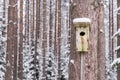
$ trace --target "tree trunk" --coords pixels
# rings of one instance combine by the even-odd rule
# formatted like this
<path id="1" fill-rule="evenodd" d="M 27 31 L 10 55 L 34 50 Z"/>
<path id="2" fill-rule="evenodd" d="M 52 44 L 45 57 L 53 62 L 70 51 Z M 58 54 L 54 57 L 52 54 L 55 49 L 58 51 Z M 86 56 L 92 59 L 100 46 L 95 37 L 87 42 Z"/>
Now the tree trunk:
<path id="1" fill-rule="evenodd" d="M 18 35 L 17 36 L 18 26 L 17 25 L 18 25 L 18 15 L 17 12 L 18 12 L 17 5 L 16 5 L 18 1 L 17 0 L 13 0 L 14 2 L 13 2 L 13 6 L 14 6 L 14 12 L 13 13 L 14 15 L 13 15 L 13 53 L 14 53 L 14 64 L 13 67 L 15 68 L 13 69 L 13 80 L 17 80 L 18 54 L 17 53 L 19 52 L 17 51 L 18 50 L 18 46 L 17 45 L 18 45 L 18 41 L 17 41 Z M 16 6 L 15 5 L 16 5 Z"/>
<path id="2" fill-rule="evenodd" d="M 37 43 L 39 43 L 40 33 L 40 1 L 42 0 L 36 0 L 36 30 L 35 39 L 36 37 L 35 42 L 35 54 L 34 61 L 36 72 L 36 79 L 39 80 L 39 74 L 40 76 L 39 69 L 40 71 L 39 67 L 40 69 L 38 62 L 39 64 L 39 59 L 36 58 L 39 56 L 38 48 L 39 44 Z"/>
<path id="3" fill-rule="evenodd" d="M 21 80 L 23 79 L 23 0 L 20 0 L 20 20 L 19 33 L 19 57 L 18 60 L 19 58 L 18 63 L 18 78 Z"/>
<path id="4" fill-rule="evenodd" d="M 58 46 L 57 52 L 58 56 L 58 80 L 61 80 L 61 0 L 58 0 L 58 11 L 57 9 L 58 13 L 57 11 L 58 17 L 58 25 L 57 23 L 58 27 L 57 31 L 58 30 L 57 40 L 58 38 L 57 42 L 58 42 L 57 46 Z"/>
<path id="5" fill-rule="evenodd" d="M 13 60 L 12 55 L 14 55 L 15 51 L 14 53 L 14 46 L 15 48 L 14 41 L 14 36 L 15 38 L 14 32 L 14 30 L 15 32 L 14 27 L 18 27 L 14 25 L 14 20 L 15 22 L 14 17 L 15 15 L 16 17 L 15 7 L 13 7 L 16 3 L 15 4 L 14 0 L 10 0 L 9 3 L 10 7 L 9 5 L 8 12 L 8 25 L 7 32 L 8 30 L 7 35 L 7 55 L 6 59 L 7 63 L 6 67 L 5 80 L 11 80 L 12 79 L 11 75 L 12 77 L 12 73 L 10 72 L 14 71 L 12 70 L 12 66 L 13 62 L 12 64 Z M 13 70 L 16 72 L 15 69 Z M 16 76 L 15 74 L 14 78 Z"/>
<path id="6" fill-rule="evenodd" d="M 72 4 L 74 5 L 72 6 L 71 7 L 71 15 L 72 21 L 75 18 L 84 18 L 82 17 L 90 18 L 92 22 L 91 23 L 90 34 L 89 49 L 88 53 L 82 53 L 76 52 L 75 35 L 75 29 L 72 24 L 71 29 L 71 48 L 70 69 L 70 80 L 105 80 L 105 49 L 104 41 L 105 41 L 104 37 L 105 33 L 104 35 L 103 18 L 103 5 L 102 5 L 100 0 L 83 0 L 85 1 L 79 0 L 74 0 Z"/>
<path id="7" fill-rule="evenodd" d="M 119 14 L 117 16 L 117 20 L 118 24 L 117 22 L 118 27 L 116 28 L 120 29 L 120 9 L 118 12 Z M 120 73 L 120 68 L 118 66 L 117 71 L 117 76 L 118 74 L 117 79 L 120 80 L 120 75 L 119 77 Z M 117 46 L 120 46 L 120 36 L 118 36 L 118 39 Z M 117 53 L 117 57 L 120 57 L 120 48 Z M 117 0 L 117 4 L 119 8 L 120 6 L 120 0 Z"/>
<path id="8" fill-rule="evenodd" d="M 43 3 L 43 14 L 44 12 L 43 17 L 43 33 L 42 46 L 43 52 L 42 53 L 43 57 L 42 55 L 43 59 L 43 66 L 42 64 L 43 68 L 43 73 L 42 71 L 43 75 L 42 76 L 43 80 L 45 80 L 46 79 L 45 70 L 46 56 L 46 52 L 47 48 L 46 50 L 47 46 L 47 32 L 46 19 L 46 0 L 44 0 Z"/>

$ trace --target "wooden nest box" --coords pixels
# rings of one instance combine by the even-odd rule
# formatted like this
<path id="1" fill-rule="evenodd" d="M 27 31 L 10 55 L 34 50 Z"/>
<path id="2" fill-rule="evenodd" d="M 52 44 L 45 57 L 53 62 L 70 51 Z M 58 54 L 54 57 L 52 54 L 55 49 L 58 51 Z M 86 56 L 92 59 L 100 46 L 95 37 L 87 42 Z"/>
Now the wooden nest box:
<path id="1" fill-rule="evenodd" d="M 74 26 L 76 31 L 76 50 L 80 52 L 88 52 L 89 46 L 89 34 L 90 30 L 89 32 L 90 28 L 91 20 L 88 18 L 75 18 L 73 21 Z"/>

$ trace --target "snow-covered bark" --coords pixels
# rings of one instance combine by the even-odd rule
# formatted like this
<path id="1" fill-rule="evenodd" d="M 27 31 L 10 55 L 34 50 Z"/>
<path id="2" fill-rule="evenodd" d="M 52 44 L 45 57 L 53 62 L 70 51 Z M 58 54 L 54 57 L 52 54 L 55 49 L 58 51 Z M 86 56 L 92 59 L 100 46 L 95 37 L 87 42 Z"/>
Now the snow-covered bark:
<path id="1" fill-rule="evenodd" d="M 30 33 L 29 35 L 30 31 L 30 28 L 29 23 L 30 23 L 29 21 L 30 15 L 29 5 L 30 6 L 29 2 L 30 4 L 29 0 L 26 0 L 24 4 L 25 5 L 24 9 L 25 8 L 24 12 L 25 11 L 24 17 L 25 15 L 24 19 L 25 17 L 25 22 L 24 29 L 25 33 L 23 33 L 24 38 L 23 41 L 24 42 L 23 45 L 23 57 L 24 55 L 23 60 L 23 65 L 24 73 L 23 71 L 24 75 L 23 73 L 24 77 L 24 80 L 32 80 L 33 78 L 33 74 L 32 76 L 33 72 L 33 71 L 29 69 L 32 69 L 33 65 L 34 64 L 29 64 L 33 61 L 33 57 L 31 55 L 31 50 L 30 37 Z"/>
<path id="2" fill-rule="evenodd" d="M 68 72 L 69 56 L 70 50 L 69 52 L 70 46 L 70 35 L 69 14 L 69 0 L 62 0 L 60 4 L 58 0 L 48 0 L 44 3 L 45 0 L 18 0 L 15 4 L 11 6 L 12 2 L 12 0 L 10 1 L 10 5 L 8 5 L 9 1 L 10 0 L 4 0 L 6 4 L 5 9 L 5 13 L 6 11 L 5 17 L 4 17 L 5 23 L 1 23 L 2 27 L 0 27 L 0 55 L 1 53 L 0 60 L 0 69 L 3 69 L 1 70 L 0 71 L 1 75 L 0 76 L 2 80 L 5 76 L 6 58 L 6 47 L 8 46 L 9 48 L 8 50 L 10 54 L 7 55 L 11 56 L 8 58 L 12 61 L 7 63 L 8 67 L 10 71 L 9 72 L 10 74 L 5 78 L 7 79 L 11 77 L 12 78 L 17 79 L 19 80 L 23 78 L 23 80 L 31 80 L 36 79 L 40 80 L 44 78 L 47 79 L 56 80 L 59 78 L 68 80 Z M 7 28 L 7 23 L 8 7 L 10 7 L 9 9 L 14 11 L 11 15 L 9 14 L 10 17 L 13 16 L 12 14 L 16 14 L 15 15 L 13 21 L 9 19 L 10 24 L 16 25 L 13 27 L 9 27 L 8 31 L 9 36 L 8 35 L 8 39 L 10 36 L 9 42 L 7 46 L 6 45 L 7 36 L 6 32 Z M 36 6 L 38 1 L 39 2 L 38 6 Z M 0 16 L 1 14 L 3 17 L 3 15 L 0 11 Z M 3 31 L 6 34 L 2 34 Z M 40 11 L 37 12 L 38 8 Z M 16 22 L 14 19 L 17 19 Z M 14 46 L 14 48 L 12 47 L 10 46 Z M 11 34 L 9 34 L 9 33 L 13 33 Z M 1 6 L 0 9 L 1 11 Z"/>
<path id="3" fill-rule="evenodd" d="M 104 15 L 105 20 L 104 18 L 105 22 L 105 37 L 106 45 L 105 43 L 106 47 L 106 75 L 107 77 L 106 76 L 107 80 L 111 79 L 110 78 L 110 76 L 108 76 L 108 72 L 111 70 L 109 70 L 110 68 L 109 63 L 110 65 L 109 58 L 109 28 L 108 30 L 109 26 L 109 0 L 105 0 L 105 6 L 104 4 L 105 14 L 104 13 L 105 17 Z"/>
<path id="4" fill-rule="evenodd" d="M 112 0 L 111 1 L 107 0 L 104 0 L 104 9 L 105 11 L 104 16 L 105 30 L 105 41 L 106 45 L 105 43 L 106 49 L 106 80 L 117 80 L 117 78 L 116 67 L 112 68 L 111 66 L 111 62 L 112 63 L 115 58 L 116 60 L 117 55 L 116 57 L 116 53 L 115 50 L 114 50 L 117 45 L 117 40 L 115 37 L 112 41 L 113 34 L 111 33 L 115 33 L 117 30 L 117 15 L 115 11 L 113 11 L 117 9 L 117 0 L 112 1 Z"/>
<path id="5" fill-rule="evenodd" d="M 24 58 L 23 62 L 24 70 L 24 74 L 25 80 L 31 80 L 35 79 L 35 63 L 34 62 L 35 58 L 34 60 L 35 52 L 35 35 L 34 37 L 35 33 L 35 25 L 34 21 L 35 23 L 34 19 L 35 21 L 34 15 L 35 17 L 35 10 L 34 12 L 35 7 L 35 3 L 34 0 L 26 0 L 24 4 L 25 6 L 26 4 L 26 9 L 25 9 L 26 11 L 25 15 L 26 19 L 25 17 L 26 22 L 24 26 L 25 27 L 25 31 L 24 36 L 27 37 L 23 40 L 25 40 L 25 44 L 23 45 L 24 51 L 23 49 L 24 53 L 23 56 L 24 54 L 23 60 Z"/>
<path id="6" fill-rule="evenodd" d="M 69 52 L 70 54 L 70 45 L 69 40 L 70 34 L 69 33 L 70 31 L 69 18 L 70 20 L 69 15 L 69 9 L 70 5 L 66 5 L 69 4 L 69 0 L 65 1 L 67 0 L 63 0 L 61 6 L 62 4 L 61 12 L 62 10 L 61 15 L 62 13 L 61 24 L 62 24 L 61 28 L 62 26 L 61 30 L 62 28 L 61 33 L 61 39 L 62 37 L 61 44 L 61 65 L 62 75 L 62 79 L 69 80 L 68 71 L 69 73 L 69 67 L 68 67 L 70 55 Z"/>
<path id="7" fill-rule="evenodd" d="M 114 24 L 114 26 L 119 26 L 119 25 L 117 25 L 117 15 L 120 10 L 120 7 L 117 7 L 116 3 L 117 4 L 117 1 L 116 0 L 114 5 L 114 19 L 115 21 L 114 21 L 115 24 Z M 117 28 L 115 29 L 112 39 L 114 40 L 114 42 L 117 42 L 117 39 L 120 36 L 120 29 L 117 30 Z M 114 59 L 114 61 L 111 64 L 112 67 L 117 67 L 120 64 L 120 58 L 118 57 L 118 58 Z M 114 46 L 114 51 L 116 53 L 116 55 L 119 54 L 118 50 L 120 50 L 120 45 L 117 45 L 117 44 Z M 119 76 L 119 73 L 118 76 Z M 119 19 L 119 18 L 118 19 Z M 118 20 L 119 21 L 119 20 Z M 118 52 L 118 53 L 117 52 Z"/>
<path id="8" fill-rule="evenodd" d="M 7 9 L 6 6 L 7 8 L 7 2 L 5 2 L 2 0 L 0 2 L 0 72 L 1 76 L 0 74 L 0 80 L 4 80 L 5 76 L 6 67 L 5 69 L 6 65 L 6 41 L 7 39 L 6 34 L 6 30 L 7 26 L 6 28 L 7 20 L 4 19 L 7 18 L 6 14 L 5 13 Z"/>
<path id="9" fill-rule="evenodd" d="M 43 72 L 42 68 L 43 69 L 42 63 L 43 63 L 42 50 L 42 41 L 43 35 L 42 37 L 43 33 L 43 13 L 44 15 L 43 10 L 43 0 L 40 0 L 40 14 L 39 12 L 40 16 L 39 15 L 40 20 L 39 18 L 37 22 L 41 21 L 40 22 L 40 25 L 38 25 L 38 33 L 39 31 L 38 36 L 38 42 L 37 49 L 38 57 L 37 55 L 38 64 L 38 68 L 39 72 L 38 70 L 39 74 L 38 77 L 39 75 L 39 80 L 43 79 L 42 78 L 42 73 L 43 75 L 42 71 Z M 37 27 L 37 26 L 36 25 L 36 27 Z"/>

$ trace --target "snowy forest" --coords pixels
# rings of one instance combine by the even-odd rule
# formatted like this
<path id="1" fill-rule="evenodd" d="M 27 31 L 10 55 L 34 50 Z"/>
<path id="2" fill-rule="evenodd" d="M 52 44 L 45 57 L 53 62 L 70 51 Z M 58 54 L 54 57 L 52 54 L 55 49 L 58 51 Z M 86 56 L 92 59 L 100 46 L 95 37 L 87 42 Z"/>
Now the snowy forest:
<path id="1" fill-rule="evenodd" d="M 0 0 L 0 80 L 120 80 L 120 0 Z M 74 18 L 80 18 L 85 20 L 81 21 L 86 21 L 85 19 L 89 17 L 90 21 L 89 38 L 87 38 L 88 44 L 88 52 L 80 52 L 76 50 L 76 45 L 80 46 L 76 42 L 77 37 L 80 37 L 75 35 L 78 31 L 74 24 Z"/>

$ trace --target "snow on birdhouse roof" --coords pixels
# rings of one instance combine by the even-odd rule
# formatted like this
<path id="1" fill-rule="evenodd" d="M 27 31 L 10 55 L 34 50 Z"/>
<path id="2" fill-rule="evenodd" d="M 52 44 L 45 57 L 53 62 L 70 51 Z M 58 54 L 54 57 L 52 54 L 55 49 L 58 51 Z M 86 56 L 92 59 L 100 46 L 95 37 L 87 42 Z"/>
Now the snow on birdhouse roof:
<path id="1" fill-rule="evenodd" d="M 75 18 L 74 20 L 73 18 L 73 23 L 80 23 L 78 22 L 83 23 L 81 22 L 90 23 L 91 21 L 91 19 L 87 18 Z"/>

